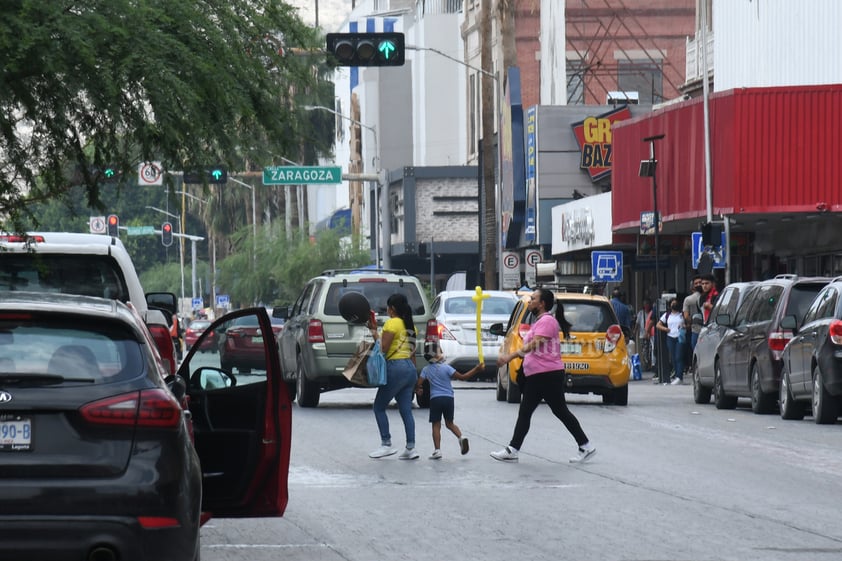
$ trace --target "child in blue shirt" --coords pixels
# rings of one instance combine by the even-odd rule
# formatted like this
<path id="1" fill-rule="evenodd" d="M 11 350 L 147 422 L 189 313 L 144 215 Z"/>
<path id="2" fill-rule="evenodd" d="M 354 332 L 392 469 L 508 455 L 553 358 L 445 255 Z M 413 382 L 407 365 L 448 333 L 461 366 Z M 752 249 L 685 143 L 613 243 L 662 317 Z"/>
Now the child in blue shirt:
<path id="1" fill-rule="evenodd" d="M 480 363 L 466 373 L 457 372 L 454 368 L 444 362 L 444 357 L 437 344 L 434 356 L 430 353 L 424 355 L 429 364 L 422 369 L 420 376 L 416 385 L 416 393 L 421 394 L 424 379 L 429 380 L 430 388 L 429 420 L 432 425 L 432 434 L 434 450 L 429 459 L 437 460 L 443 458 L 440 450 L 441 430 L 441 419 L 444 417 L 446 427 L 459 439 L 461 452 L 464 456 L 469 450 L 468 439 L 462 435 L 460 428 L 453 422 L 454 414 L 454 394 L 451 379 L 467 380 L 484 370 L 484 363 Z"/>

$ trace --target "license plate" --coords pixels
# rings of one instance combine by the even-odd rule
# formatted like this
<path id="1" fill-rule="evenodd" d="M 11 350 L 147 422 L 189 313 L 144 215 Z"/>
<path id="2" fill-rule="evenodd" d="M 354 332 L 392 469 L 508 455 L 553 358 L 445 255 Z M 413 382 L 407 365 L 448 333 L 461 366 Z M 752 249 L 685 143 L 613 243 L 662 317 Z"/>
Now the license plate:
<path id="1" fill-rule="evenodd" d="M 585 370 L 585 371 L 589 369 L 589 364 L 582 362 L 565 362 L 565 369 L 568 370 Z"/>
<path id="2" fill-rule="evenodd" d="M 253 337 L 252 338 L 252 342 L 258 344 L 256 343 L 262 344 L 263 342 L 263 337 L 261 336 L 255 336 Z"/>
<path id="3" fill-rule="evenodd" d="M 497 341 L 497 336 L 491 333 L 487 332 L 482 332 L 481 335 L 481 340 L 484 341 Z"/>
<path id="4" fill-rule="evenodd" d="M 31 449 L 32 429 L 31 419 L 24 417 L 11 417 L 0 420 L 0 451 L 25 451 Z"/>
<path id="5" fill-rule="evenodd" d="M 582 348 L 581 344 L 577 343 L 560 343 L 560 349 L 562 354 L 581 354 L 581 350 Z"/>

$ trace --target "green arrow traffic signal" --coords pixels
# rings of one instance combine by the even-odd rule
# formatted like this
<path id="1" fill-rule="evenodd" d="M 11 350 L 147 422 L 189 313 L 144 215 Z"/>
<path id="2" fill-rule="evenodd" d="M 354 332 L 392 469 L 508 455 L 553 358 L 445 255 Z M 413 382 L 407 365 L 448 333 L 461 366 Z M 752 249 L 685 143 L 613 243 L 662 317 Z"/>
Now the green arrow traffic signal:
<path id="1" fill-rule="evenodd" d="M 116 172 L 114 168 L 107 168 L 104 170 L 104 174 L 106 178 L 113 178 L 116 174 Z"/>
<path id="2" fill-rule="evenodd" d="M 391 59 L 393 54 L 396 50 L 396 47 L 393 41 L 385 40 L 380 42 L 378 49 L 386 61 L 387 60 Z"/>
<path id="3" fill-rule="evenodd" d="M 380 32 L 376 33 L 358 32 L 349 32 L 345 33 L 327 33 L 326 38 L 326 51 L 330 55 L 329 60 L 337 66 L 364 67 L 369 66 L 402 66 L 405 61 L 405 40 L 403 32 Z"/>
<path id="4" fill-rule="evenodd" d="M 222 170 L 216 169 L 215 169 L 211 171 L 211 174 L 214 180 L 219 181 L 222 177 L 223 173 Z"/>

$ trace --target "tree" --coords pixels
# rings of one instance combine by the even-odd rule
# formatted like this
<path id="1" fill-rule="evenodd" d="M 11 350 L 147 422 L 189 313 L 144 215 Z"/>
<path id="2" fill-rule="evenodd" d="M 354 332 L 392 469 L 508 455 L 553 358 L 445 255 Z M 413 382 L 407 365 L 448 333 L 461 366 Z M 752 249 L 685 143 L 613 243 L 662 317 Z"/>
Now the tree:
<path id="1" fill-rule="evenodd" d="M 27 219 L 35 220 L 29 204 L 59 197 L 77 184 L 83 187 L 88 206 L 101 209 L 100 190 L 104 179 L 98 171 L 115 164 L 124 179 L 135 176 L 138 162 L 160 159 L 168 171 L 223 161 L 233 168 L 245 161 L 270 161 L 273 154 L 297 153 L 300 122 L 293 96 L 317 82 L 307 57 L 281 56 L 292 47 L 311 49 L 320 44 L 315 31 L 302 23 L 293 7 L 276 0 L 228 0 L 224 2 L 153 0 L 115 0 L 81 3 L 44 2 L 40 0 L 8 0 L 0 10 L 0 56 L 4 62 L 0 74 L 0 214 L 7 217 L 9 227 L 20 230 Z"/>

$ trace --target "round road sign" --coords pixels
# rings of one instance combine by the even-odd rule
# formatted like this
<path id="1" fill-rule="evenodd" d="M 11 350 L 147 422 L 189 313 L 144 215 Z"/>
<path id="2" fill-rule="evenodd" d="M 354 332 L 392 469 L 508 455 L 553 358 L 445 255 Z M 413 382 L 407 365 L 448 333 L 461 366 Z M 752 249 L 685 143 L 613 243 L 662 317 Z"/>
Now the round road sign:
<path id="1" fill-rule="evenodd" d="M 537 250 L 528 250 L 525 255 L 525 261 L 526 265 L 530 267 L 534 267 L 538 263 L 541 261 L 541 252 Z"/>
<path id="2" fill-rule="evenodd" d="M 508 269 L 517 269 L 519 266 L 519 257 L 517 254 L 511 253 L 503 256 L 503 262 L 504 266 Z"/>
<path id="3" fill-rule="evenodd" d="M 162 180 L 163 172 L 159 162 L 145 162 L 139 165 L 139 182 L 143 185 L 162 185 Z"/>

